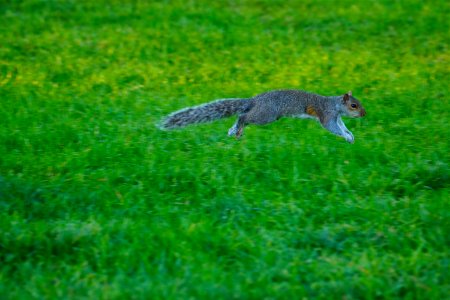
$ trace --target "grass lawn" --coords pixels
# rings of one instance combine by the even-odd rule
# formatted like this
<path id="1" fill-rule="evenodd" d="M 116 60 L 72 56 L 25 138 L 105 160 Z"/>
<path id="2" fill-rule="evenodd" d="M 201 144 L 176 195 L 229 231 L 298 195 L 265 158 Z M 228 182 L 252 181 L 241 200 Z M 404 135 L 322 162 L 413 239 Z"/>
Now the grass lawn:
<path id="1" fill-rule="evenodd" d="M 251 0 L 209 1 L 4 0 L 0 2 L 0 299 L 423 299 L 450 299 L 450 120 L 449 77 L 450 5 L 443 1 L 312 1 Z M 225 136 L 235 117 L 174 131 L 160 131 L 155 125 L 163 116 L 175 110 L 221 98 L 246 97 L 277 88 L 302 89 L 325 95 L 339 95 L 351 90 L 367 109 L 366 118 L 344 120 L 357 139 L 352 145 L 322 129 L 319 124 L 311 120 L 283 119 L 269 125 L 248 127 L 241 141 Z"/>

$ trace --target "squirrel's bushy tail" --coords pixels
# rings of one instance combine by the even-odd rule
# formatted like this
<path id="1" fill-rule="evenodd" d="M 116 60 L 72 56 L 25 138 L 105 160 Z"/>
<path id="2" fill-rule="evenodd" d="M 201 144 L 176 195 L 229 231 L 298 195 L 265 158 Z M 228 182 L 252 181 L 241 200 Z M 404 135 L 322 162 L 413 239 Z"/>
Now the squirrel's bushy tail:
<path id="1" fill-rule="evenodd" d="M 198 123 L 204 123 L 231 116 L 243 112 L 247 110 L 251 102 L 247 99 L 220 99 L 215 101 L 200 105 L 183 109 L 172 113 L 163 119 L 159 126 L 162 129 L 172 129 Z"/>

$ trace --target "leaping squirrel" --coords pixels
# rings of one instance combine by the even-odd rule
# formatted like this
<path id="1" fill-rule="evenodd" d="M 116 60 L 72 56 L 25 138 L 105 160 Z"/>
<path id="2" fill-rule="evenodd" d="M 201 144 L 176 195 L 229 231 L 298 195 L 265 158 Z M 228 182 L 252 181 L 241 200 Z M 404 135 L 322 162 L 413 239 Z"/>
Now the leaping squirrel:
<path id="1" fill-rule="evenodd" d="M 241 137 L 245 126 L 251 124 L 261 125 L 271 123 L 283 117 L 309 118 L 318 120 L 324 128 L 336 135 L 343 137 L 348 143 L 354 143 L 354 136 L 346 127 L 341 118 L 341 116 L 356 118 L 362 117 L 366 115 L 366 111 L 358 100 L 352 96 L 351 91 L 343 95 L 335 96 L 324 96 L 303 91 L 297 90 L 277 90 L 260 94 L 251 98 L 243 99 L 237 98 L 221 99 L 201 105 L 187 108 L 177 111 L 165 117 L 160 125 L 160 129 L 172 129 L 186 126 L 190 124 L 210 122 L 219 119 L 228 117 L 237 114 L 238 118 L 234 125 L 228 131 L 229 136 Z"/>

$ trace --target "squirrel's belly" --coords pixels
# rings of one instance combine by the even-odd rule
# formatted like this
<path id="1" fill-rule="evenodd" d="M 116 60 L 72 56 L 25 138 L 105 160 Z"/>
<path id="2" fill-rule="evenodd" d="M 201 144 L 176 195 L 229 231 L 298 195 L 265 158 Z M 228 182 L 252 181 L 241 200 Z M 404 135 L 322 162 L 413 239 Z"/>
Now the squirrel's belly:
<path id="1" fill-rule="evenodd" d="M 317 117 L 313 115 L 305 114 L 301 113 L 303 114 L 298 114 L 292 115 L 292 117 L 306 119 L 317 119 Z"/>

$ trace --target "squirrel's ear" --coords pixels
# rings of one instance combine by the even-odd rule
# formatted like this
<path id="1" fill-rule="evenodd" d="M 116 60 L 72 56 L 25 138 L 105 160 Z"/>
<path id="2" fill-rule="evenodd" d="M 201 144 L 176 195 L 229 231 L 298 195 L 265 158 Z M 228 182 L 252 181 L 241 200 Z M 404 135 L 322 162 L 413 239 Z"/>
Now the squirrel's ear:
<path id="1" fill-rule="evenodd" d="M 349 99 L 349 94 L 348 93 L 344 95 L 343 98 L 343 103 L 346 103 Z"/>

